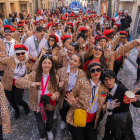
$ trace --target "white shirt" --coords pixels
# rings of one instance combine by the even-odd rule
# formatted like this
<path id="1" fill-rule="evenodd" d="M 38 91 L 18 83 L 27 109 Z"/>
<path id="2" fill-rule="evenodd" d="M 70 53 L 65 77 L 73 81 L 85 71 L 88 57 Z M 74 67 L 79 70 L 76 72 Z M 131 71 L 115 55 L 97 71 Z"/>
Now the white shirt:
<path id="1" fill-rule="evenodd" d="M 92 101 L 93 97 L 92 98 L 92 91 L 93 93 L 94 93 L 94 91 L 93 87 L 96 86 L 95 93 L 94 98 L 95 98 L 99 88 L 99 86 L 101 82 L 100 80 L 99 83 L 97 85 L 91 80 L 93 79 L 90 79 L 91 87 L 91 91 L 93 88 L 93 91 L 92 90 L 91 95 L 91 97 L 88 109 L 87 108 L 87 112 L 91 114 L 95 113 L 97 110 L 98 96 L 97 94 L 97 97 L 92 107 L 90 106 L 92 105 Z M 88 112 L 88 111 L 90 108 L 91 107 L 91 110 Z"/>
<path id="2" fill-rule="evenodd" d="M 14 72 L 14 79 L 16 79 L 22 77 L 26 74 L 27 70 L 25 63 L 26 62 L 19 62 L 21 63 L 16 63 L 16 66 Z"/>
<path id="3" fill-rule="evenodd" d="M 67 54 L 67 50 L 64 46 L 64 50 Z"/>
<path id="4" fill-rule="evenodd" d="M 14 52 L 14 45 L 15 45 L 15 40 L 12 38 L 12 40 L 11 41 L 6 41 L 6 38 L 4 38 L 4 41 L 6 45 L 6 51 L 7 51 L 7 54 L 8 56 L 12 56 Z M 6 42 L 8 42 L 7 44 Z M 8 44 L 8 43 L 10 43 Z M 10 44 L 10 45 L 9 45 Z"/>
<path id="5" fill-rule="evenodd" d="M 67 30 L 67 35 L 71 36 L 71 42 L 72 40 L 72 33 L 70 31 L 70 34 Z"/>
<path id="6" fill-rule="evenodd" d="M 44 38 L 43 37 L 41 41 L 40 41 L 38 49 L 36 51 L 36 47 L 34 41 L 38 39 L 35 38 L 35 36 L 30 36 L 32 37 L 27 38 L 24 44 L 28 49 L 28 54 L 29 54 L 34 57 L 38 57 L 38 56 L 40 53 L 43 45 L 43 48 L 47 48 L 48 50 L 47 44 L 47 40 Z"/>
<path id="7" fill-rule="evenodd" d="M 36 21 L 39 21 L 40 19 L 44 19 L 40 16 L 37 16 L 36 19 Z"/>
<path id="8" fill-rule="evenodd" d="M 75 74 L 71 73 L 70 72 L 70 66 L 68 64 L 68 68 L 66 73 L 69 73 L 69 79 L 67 91 L 71 91 L 74 86 L 75 86 L 78 74 L 78 68 Z"/>
<path id="9" fill-rule="evenodd" d="M 75 20 L 73 21 L 70 20 L 71 23 L 73 23 L 73 27 L 75 30 Z"/>
<path id="10" fill-rule="evenodd" d="M 111 42 L 109 41 L 107 45 L 107 48 L 111 50 Z"/>
<path id="11" fill-rule="evenodd" d="M 115 16 L 115 20 L 116 22 L 114 23 L 118 24 L 121 24 L 121 19 L 118 15 L 116 18 Z M 118 20 L 118 21 L 117 22 L 117 20 Z"/>
<path id="12" fill-rule="evenodd" d="M 59 35 L 56 33 L 55 34 L 58 38 L 59 42 L 57 44 L 60 46 L 58 47 L 62 46 L 62 42 Z"/>
<path id="13" fill-rule="evenodd" d="M 60 29 L 59 31 L 57 30 L 56 29 L 56 34 L 58 34 L 60 38 L 62 37 L 62 33 Z"/>
<path id="14" fill-rule="evenodd" d="M 23 40 L 26 34 L 24 33 L 22 36 L 20 35 L 21 40 L 20 41 L 21 44 L 23 44 Z"/>
<path id="15" fill-rule="evenodd" d="M 113 97 L 115 93 L 118 86 L 115 82 L 113 89 L 112 87 L 112 90 L 108 93 L 111 94 Z"/>
<path id="16" fill-rule="evenodd" d="M 20 18 L 18 18 L 16 17 L 17 24 L 19 24 Z"/>

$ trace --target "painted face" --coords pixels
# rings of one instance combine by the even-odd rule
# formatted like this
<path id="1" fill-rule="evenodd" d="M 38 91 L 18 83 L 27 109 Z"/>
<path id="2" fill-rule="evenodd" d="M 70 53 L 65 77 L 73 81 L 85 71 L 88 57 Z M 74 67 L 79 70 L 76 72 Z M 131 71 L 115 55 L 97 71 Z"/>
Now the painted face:
<path id="1" fill-rule="evenodd" d="M 48 58 L 44 59 L 44 61 L 42 63 L 42 67 L 43 71 L 48 72 L 49 72 L 52 67 L 52 61 L 49 59 Z"/>

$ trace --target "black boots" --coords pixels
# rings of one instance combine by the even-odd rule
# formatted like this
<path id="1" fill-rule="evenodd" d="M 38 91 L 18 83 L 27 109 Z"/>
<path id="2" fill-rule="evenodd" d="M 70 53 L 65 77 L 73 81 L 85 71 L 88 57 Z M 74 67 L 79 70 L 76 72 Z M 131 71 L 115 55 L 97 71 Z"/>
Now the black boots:
<path id="1" fill-rule="evenodd" d="M 139 79 L 137 79 L 134 83 L 134 85 L 137 85 L 139 83 Z"/>
<path id="2" fill-rule="evenodd" d="M 27 102 L 23 107 L 25 111 L 25 114 L 28 115 L 29 113 L 29 108 Z"/>
<path id="3" fill-rule="evenodd" d="M 19 110 L 15 110 L 15 119 L 18 119 L 20 117 L 20 113 Z"/>

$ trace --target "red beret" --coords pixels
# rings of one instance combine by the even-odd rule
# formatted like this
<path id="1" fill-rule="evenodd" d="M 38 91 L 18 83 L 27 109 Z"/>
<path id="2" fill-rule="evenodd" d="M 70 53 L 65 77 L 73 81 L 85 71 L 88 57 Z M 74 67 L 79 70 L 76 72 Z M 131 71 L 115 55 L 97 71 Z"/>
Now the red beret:
<path id="1" fill-rule="evenodd" d="M 106 13 L 102 13 L 105 15 L 106 15 Z"/>
<path id="2" fill-rule="evenodd" d="M 88 11 L 85 12 L 88 13 Z"/>
<path id="3" fill-rule="evenodd" d="M 88 65 L 91 63 L 100 63 L 100 60 L 98 59 L 94 59 L 96 60 L 87 61 L 84 65 L 84 70 L 83 68 L 84 71 L 88 70 Z"/>
<path id="4" fill-rule="evenodd" d="M 71 14 L 71 17 L 75 17 L 75 15 L 73 14 Z"/>
<path id="5" fill-rule="evenodd" d="M 85 27 L 81 27 L 80 26 L 79 31 L 84 31 L 89 30 Z"/>
<path id="6" fill-rule="evenodd" d="M 24 27 L 24 25 L 22 24 L 17 24 L 18 27 Z"/>
<path id="7" fill-rule="evenodd" d="M 32 15 L 32 14 L 28 14 L 27 17 L 33 16 Z"/>
<path id="8" fill-rule="evenodd" d="M 69 22 L 68 24 L 67 22 L 67 25 L 71 25 L 73 28 L 73 23 Z"/>
<path id="9" fill-rule="evenodd" d="M 87 20 L 87 17 L 83 17 L 82 20 L 86 20 L 85 19 Z"/>
<path id="10" fill-rule="evenodd" d="M 41 11 L 38 10 L 37 13 L 41 15 Z"/>
<path id="11" fill-rule="evenodd" d="M 74 16 L 77 17 L 81 17 L 78 15 Z"/>
<path id="12" fill-rule="evenodd" d="M 94 17 L 92 16 L 90 16 L 89 19 Z"/>
<path id="13" fill-rule="evenodd" d="M 114 32 L 112 31 L 114 30 L 105 29 L 105 32 L 104 30 L 103 35 L 108 35 Z"/>
<path id="14" fill-rule="evenodd" d="M 35 21 L 34 24 L 35 26 L 37 22 L 38 24 L 39 22 L 39 21 Z"/>
<path id="15" fill-rule="evenodd" d="M 66 17 L 61 17 L 61 20 L 65 20 L 66 21 L 67 20 Z"/>
<path id="16" fill-rule="evenodd" d="M 97 11 L 93 11 L 94 15 L 96 12 Z"/>
<path id="17" fill-rule="evenodd" d="M 122 14 L 122 12 L 118 12 L 118 14 Z"/>
<path id="18" fill-rule="evenodd" d="M 93 15 L 93 17 L 97 17 L 99 15 Z"/>
<path id="19" fill-rule="evenodd" d="M 74 14 L 74 12 L 71 13 Z"/>
<path id="20" fill-rule="evenodd" d="M 115 22 L 115 19 L 113 18 L 110 19 Z"/>
<path id="21" fill-rule="evenodd" d="M 4 29 L 9 28 L 10 31 L 14 32 L 15 30 L 15 28 L 9 25 L 4 25 L 4 27 L 3 25 Z"/>
<path id="22" fill-rule="evenodd" d="M 25 22 L 25 24 L 29 22 L 27 19 Z"/>
<path id="23" fill-rule="evenodd" d="M 108 16 L 104 16 L 105 19 L 106 17 L 109 21 L 109 17 Z"/>
<path id="24" fill-rule="evenodd" d="M 104 35 L 103 35 L 99 37 L 98 40 L 99 41 L 102 39 L 106 39 L 104 40 L 108 41 L 108 38 Z"/>
<path id="25" fill-rule="evenodd" d="M 127 37 L 127 32 L 123 31 L 120 31 L 120 35 L 126 35 Z"/>
<path id="26" fill-rule="evenodd" d="M 52 16 L 55 16 L 55 14 L 52 14 Z"/>
<path id="27" fill-rule="evenodd" d="M 92 13 L 92 11 L 89 12 Z"/>
<path id="28" fill-rule="evenodd" d="M 45 19 L 41 19 L 38 21 L 43 20 L 45 24 Z"/>
<path id="29" fill-rule="evenodd" d="M 56 43 L 60 42 L 59 41 L 58 37 L 54 34 L 50 34 L 49 37 L 50 39 L 50 36 L 54 36 L 56 40 Z"/>
<path id="30" fill-rule="evenodd" d="M 24 24 L 26 22 L 22 21 L 19 21 L 19 24 Z"/>
<path id="31" fill-rule="evenodd" d="M 79 13 L 82 13 L 84 11 L 79 11 Z"/>
<path id="32" fill-rule="evenodd" d="M 68 15 L 68 17 L 71 17 L 71 15 Z"/>
<path id="33" fill-rule="evenodd" d="M 17 50 L 23 50 L 28 51 L 28 49 L 25 45 L 19 44 L 18 45 L 14 45 L 15 52 Z"/>
<path id="34" fill-rule="evenodd" d="M 63 41 L 67 38 L 70 38 L 71 40 L 71 36 L 69 35 L 63 35 L 65 36 L 61 37 L 62 42 Z"/>
<path id="35" fill-rule="evenodd" d="M 47 24 L 47 28 L 48 28 L 53 25 L 55 24 L 53 23 L 49 23 Z"/>
<path id="36" fill-rule="evenodd" d="M 79 21 L 75 24 L 77 25 L 82 22 Z"/>
<path id="37" fill-rule="evenodd" d="M 58 24 L 57 22 L 55 25 L 55 28 Z"/>

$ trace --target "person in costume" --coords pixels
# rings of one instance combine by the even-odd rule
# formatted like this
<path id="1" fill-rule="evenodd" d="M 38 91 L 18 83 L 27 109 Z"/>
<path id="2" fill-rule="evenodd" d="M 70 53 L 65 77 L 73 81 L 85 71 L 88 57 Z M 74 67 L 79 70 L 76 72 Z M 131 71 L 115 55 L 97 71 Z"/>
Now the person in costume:
<path id="1" fill-rule="evenodd" d="M 7 102 L 5 95 L 4 89 L 2 84 L 1 83 L 0 81 L 0 140 L 3 140 L 3 134 L 6 134 L 11 132 L 11 126 L 9 112 Z"/>
<path id="2" fill-rule="evenodd" d="M 112 112 L 112 115 L 108 115 L 105 127 L 105 132 L 103 140 L 113 140 L 115 137 L 115 140 L 136 140 L 132 127 L 133 127 L 132 120 L 130 112 L 130 103 L 136 107 L 140 107 L 140 102 L 137 98 L 139 97 L 136 92 L 135 98 L 132 99 L 131 102 L 127 104 L 124 101 L 125 92 L 129 90 L 122 84 L 118 82 L 117 82 L 115 73 L 112 71 L 108 69 L 105 69 L 102 74 L 101 79 L 105 86 L 109 89 L 109 93 L 107 96 L 106 102 L 110 99 L 114 100 L 115 102 L 114 108 Z M 104 104 L 103 108 L 104 114 L 106 111 L 107 104 Z"/>
<path id="3" fill-rule="evenodd" d="M 23 95 L 23 89 L 20 89 L 15 86 L 15 80 L 20 77 L 24 77 L 26 74 L 30 72 L 31 68 L 28 62 L 27 62 L 29 58 L 27 53 L 28 49 L 26 46 L 22 45 L 15 45 L 14 47 L 14 51 L 13 56 L 7 57 L 0 57 L 0 63 L 4 65 L 5 65 L 4 75 L 3 75 L 2 79 L 1 83 L 2 82 L 5 92 L 5 94 L 10 104 L 13 108 L 15 111 L 15 118 L 18 119 L 20 115 L 19 107 L 17 106 L 23 106 L 24 110 L 25 110 L 25 114 L 29 114 L 29 110 L 28 105 L 23 99 L 22 97 Z"/>
<path id="4" fill-rule="evenodd" d="M 97 126 L 101 111 L 105 101 L 106 101 L 106 95 L 108 94 L 108 90 L 100 80 L 100 78 L 102 71 L 102 67 L 100 62 L 97 58 L 97 60 L 88 61 L 84 66 L 84 70 L 88 71 L 87 72 L 87 78 L 82 78 L 78 80 L 74 88 L 73 88 L 71 93 L 67 93 L 65 99 L 70 105 L 71 106 L 67 114 L 66 118 L 67 124 L 68 122 L 68 127 L 72 136 L 72 139 L 75 140 L 94 140 L 92 139 L 97 140 Z M 80 116 L 80 112 L 78 115 L 77 109 L 79 109 L 78 111 L 84 112 L 86 117 Z M 84 121 L 84 125 L 83 123 Z"/>
<path id="5" fill-rule="evenodd" d="M 58 90 L 59 79 L 57 75 L 56 77 L 55 70 L 55 68 L 53 59 L 51 54 L 44 54 L 41 58 L 39 62 L 39 64 L 37 68 L 37 71 L 33 71 L 28 75 L 25 76 L 25 77 L 17 79 L 15 83 L 18 88 L 22 88 L 29 89 L 30 105 L 30 109 L 35 112 L 34 113 L 38 125 L 38 129 L 40 136 L 40 140 L 45 140 L 47 135 L 48 135 L 48 140 L 53 140 L 54 137 L 52 132 L 53 118 L 54 113 L 54 109 L 56 105 L 56 102 L 59 98 L 60 94 Z M 45 122 L 44 120 L 44 116 L 48 118 L 47 119 Z M 43 111 L 42 113 L 42 109 L 43 107 Z M 43 115 L 40 114 L 44 113 L 43 114 Z"/>

